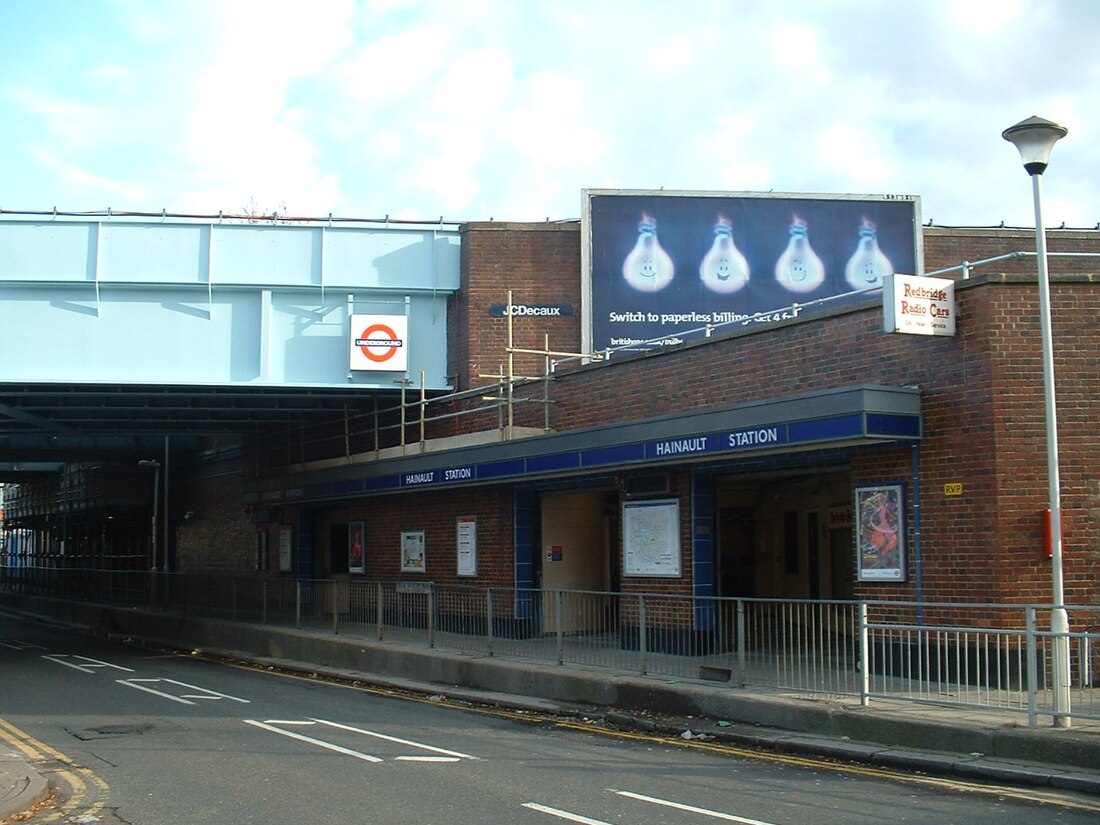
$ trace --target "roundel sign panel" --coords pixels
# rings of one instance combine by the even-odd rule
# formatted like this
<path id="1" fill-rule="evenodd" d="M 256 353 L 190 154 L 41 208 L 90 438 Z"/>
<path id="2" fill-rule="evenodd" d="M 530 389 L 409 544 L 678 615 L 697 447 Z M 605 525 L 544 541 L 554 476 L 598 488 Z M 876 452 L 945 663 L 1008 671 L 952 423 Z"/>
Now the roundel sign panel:
<path id="1" fill-rule="evenodd" d="M 408 318 L 403 315 L 352 315 L 350 326 L 350 369 L 354 371 L 385 371 L 406 372 L 408 367 Z"/>

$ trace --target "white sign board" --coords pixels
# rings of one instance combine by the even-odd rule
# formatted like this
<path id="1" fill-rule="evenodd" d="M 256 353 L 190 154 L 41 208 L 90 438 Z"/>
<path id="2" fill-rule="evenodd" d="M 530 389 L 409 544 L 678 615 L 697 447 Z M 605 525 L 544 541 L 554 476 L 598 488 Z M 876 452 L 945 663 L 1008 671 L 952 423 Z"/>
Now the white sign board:
<path id="1" fill-rule="evenodd" d="M 377 371 L 406 372 L 408 368 L 408 318 L 402 315 L 351 315 L 349 334 L 350 354 L 349 368 L 354 371 Z"/>
<path id="2" fill-rule="evenodd" d="M 886 332 L 939 336 L 954 336 L 957 311 L 954 295 L 954 280 L 910 275 L 895 274 L 884 280 L 883 304 L 884 310 L 884 328 Z"/>
<path id="3" fill-rule="evenodd" d="M 457 575 L 462 576 L 477 576 L 477 522 L 475 516 L 463 516 L 457 518 Z"/>

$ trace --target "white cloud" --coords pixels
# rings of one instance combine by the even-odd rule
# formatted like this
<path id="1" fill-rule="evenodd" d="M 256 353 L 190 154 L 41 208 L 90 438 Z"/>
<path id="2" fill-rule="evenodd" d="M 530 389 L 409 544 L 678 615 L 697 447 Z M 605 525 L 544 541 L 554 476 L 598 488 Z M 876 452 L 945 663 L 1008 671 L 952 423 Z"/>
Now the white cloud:
<path id="1" fill-rule="evenodd" d="M 157 0 L 85 0 L 83 29 L 69 16 L 21 29 L 32 59 L 8 60 L 0 103 L 5 105 L 5 199 L 141 199 L 129 208 L 187 205 L 201 212 L 283 202 L 293 211 L 515 219 L 577 216 L 581 188 L 607 186 L 922 194 L 926 213 L 944 223 L 1023 222 L 1031 209 L 1011 147 L 999 140 L 1002 128 L 1034 113 L 1067 123 L 1071 135 L 1058 146 L 1048 181 L 1050 220 L 1095 225 L 1095 181 L 1100 173 L 1100 116 L 1090 104 L 1100 77 L 1094 46 L 1100 36 L 1100 6 L 1092 0 L 985 0 L 879 4 L 842 0 L 824 4 L 795 0 L 781 8 L 713 0 L 518 4 L 507 0 L 372 0 L 333 0 L 307 7 L 290 0 Z M 0 62 L 20 43 L 0 30 Z"/>
<path id="2" fill-rule="evenodd" d="M 144 194 L 140 188 L 124 184 L 110 178 L 98 175 L 62 159 L 40 146 L 33 146 L 28 149 L 32 156 L 44 167 L 52 172 L 63 182 L 82 190 L 97 190 L 135 201 L 140 200 Z"/>
<path id="3" fill-rule="evenodd" d="M 3 96 L 9 99 L 27 115 L 37 119 L 43 125 L 39 135 L 59 152 L 68 152 L 75 149 L 99 144 L 111 140 L 115 135 L 120 125 L 107 108 L 62 97 L 42 88 L 9 86 L 3 87 Z"/>
<path id="4" fill-rule="evenodd" d="M 887 136 L 876 130 L 847 122 L 836 122 L 826 127 L 820 134 L 817 140 L 819 153 L 815 160 L 821 167 L 837 177 L 846 178 L 852 182 L 855 189 L 881 191 L 897 171 L 897 164 L 887 156 L 893 149 Z"/>
<path id="5" fill-rule="evenodd" d="M 293 212 L 317 208 L 321 197 L 339 199 L 339 181 L 335 172 L 322 172 L 318 165 L 320 152 L 308 132 L 308 124 L 288 102 L 293 83 L 314 74 L 338 57 L 351 41 L 350 27 L 353 9 L 350 3 L 327 3 L 309 10 L 295 2 L 242 3 L 224 4 L 224 16 L 213 16 L 207 21 L 217 52 L 195 76 L 190 111 L 185 114 L 182 148 L 199 186 L 183 197 L 190 202 L 200 195 L 219 197 L 219 202 L 207 206 L 234 209 L 252 198 L 261 203 L 286 203 Z"/>

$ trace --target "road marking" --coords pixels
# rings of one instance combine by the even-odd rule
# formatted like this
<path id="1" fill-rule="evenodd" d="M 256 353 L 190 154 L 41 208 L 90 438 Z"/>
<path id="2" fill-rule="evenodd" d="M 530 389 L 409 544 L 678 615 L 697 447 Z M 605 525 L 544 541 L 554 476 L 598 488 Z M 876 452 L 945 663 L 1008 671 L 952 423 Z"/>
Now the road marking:
<path id="1" fill-rule="evenodd" d="M 245 719 L 244 723 L 294 739 L 318 746 L 322 748 L 370 762 L 383 762 L 381 758 L 350 749 L 290 731 L 284 730 L 269 724 L 255 720 Z"/>
<path id="2" fill-rule="evenodd" d="M 250 700 L 237 697 L 170 679 L 152 678 L 139 679 L 115 680 L 120 684 L 147 692 L 182 704 L 195 705 L 197 700 L 217 701 L 223 699 L 243 703 L 250 703 Z M 153 684 L 169 684 L 183 687 L 200 693 L 182 693 L 178 695 L 157 690 L 146 686 L 146 683 Z"/>
<path id="3" fill-rule="evenodd" d="M 135 672 L 133 669 L 86 657 L 77 655 L 61 654 L 48 654 L 41 657 L 54 662 L 89 674 L 94 673 L 96 669 L 103 668 L 110 668 L 120 670 L 126 672 Z M 84 664 L 76 664 L 65 659 L 78 660 Z"/>
<path id="4" fill-rule="evenodd" d="M 722 820 L 740 823 L 744 825 L 775 825 L 764 821 L 748 818 L 671 801 L 626 791 L 607 789 L 611 792 L 621 796 L 653 804 L 693 813 L 699 814 Z"/>
<path id="5" fill-rule="evenodd" d="M 372 762 L 383 762 L 383 758 L 367 754 L 283 729 L 289 727 L 323 726 L 428 751 L 435 755 L 404 755 L 392 757 L 396 761 L 434 763 L 453 763 L 464 759 L 477 760 L 478 757 L 353 726 L 327 720 L 312 718 L 304 720 L 282 720 L 270 719 L 263 722 L 252 720 L 243 720 L 248 724 L 341 753 Z"/>
<path id="6" fill-rule="evenodd" d="M 38 649 L 48 649 L 44 646 L 35 644 L 21 641 L 22 640 L 0 640 L 0 646 L 6 647 L 15 650 Z"/>
<path id="7" fill-rule="evenodd" d="M 18 750 L 42 772 L 48 771 L 51 778 L 59 778 L 68 786 L 69 796 L 52 812 L 41 814 L 38 821 L 51 822 L 62 820 L 70 822 L 98 822 L 108 798 L 109 787 L 106 782 L 89 769 L 80 765 L 69 757 L 28 734 L 5 720 L 0 718 L 0 741 L 6 741 Z M 54 765 L 61 766 L 55 770 Z"/>
<path id="8" fill-rule="evenodd" d="M 314 719 L 315 722 L 343 730 L 360 734 L 429 751 L 458 759 L 478 759 L 476 757 L 463 753 L 440 748 L 380 733 L 320 719 Z"/>
<path id="9" fill-rule="evenodd" d="M 612 825 L 604 820 L 593 819 L 580 815 L 546 806 L 536 803 L 523 803 L 523 807 L 549 814 L 558 818 L 587 825 Z"/>

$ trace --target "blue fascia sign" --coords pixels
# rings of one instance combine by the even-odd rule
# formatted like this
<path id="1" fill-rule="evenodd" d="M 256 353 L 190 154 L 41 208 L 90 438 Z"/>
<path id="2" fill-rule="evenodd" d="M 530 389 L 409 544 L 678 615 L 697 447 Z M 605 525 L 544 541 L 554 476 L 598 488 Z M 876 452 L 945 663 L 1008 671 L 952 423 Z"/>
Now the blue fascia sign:
<path id="1" fill-rule="evenodd" d="M 853 412 L 830 417 L 757 426 L 555 452 L 525 457 L 422 469 L 367 478 L 360 482 L 324 483 L 308 487 L 306 498 L 318 498 L 335 493 L 374 492 L 480 483 L 515 478 L 612 468 L 635 464 L 691 460 L 794 445 L 835 442 L 863 437 L 878 438 L 920 438 L 919 415 Z"/>

